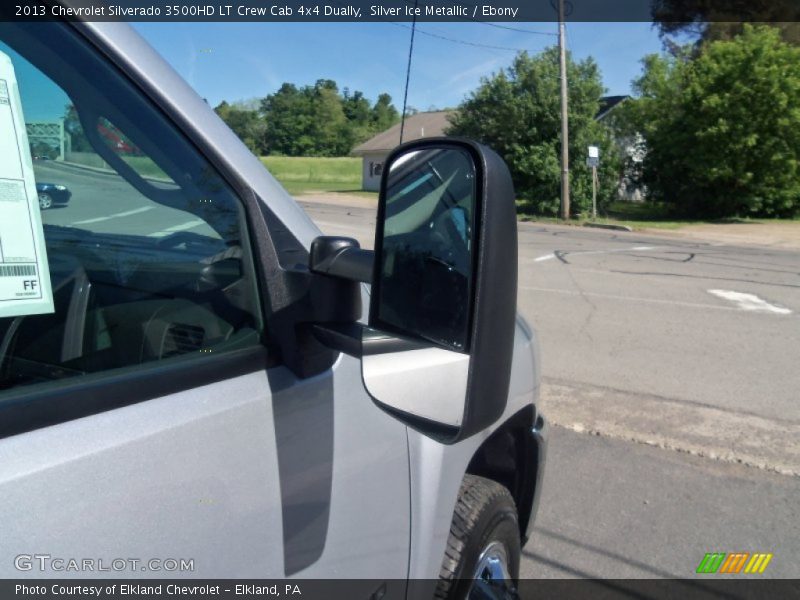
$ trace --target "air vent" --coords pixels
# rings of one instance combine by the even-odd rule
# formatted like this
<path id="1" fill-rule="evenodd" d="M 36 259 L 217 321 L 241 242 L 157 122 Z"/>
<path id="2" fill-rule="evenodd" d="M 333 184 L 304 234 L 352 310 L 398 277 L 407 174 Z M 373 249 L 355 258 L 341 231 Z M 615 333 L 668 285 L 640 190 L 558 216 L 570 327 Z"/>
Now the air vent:
<path id="1" fill-rule="evenodd" d="M 204 328 L 197 326 L 177 323 L 173 323 L 167 330 L 164 339 L 162 354 L 162 358 L 170 356 L 189 353 L 199 351 L 203 345 L 205 334 Z"/>

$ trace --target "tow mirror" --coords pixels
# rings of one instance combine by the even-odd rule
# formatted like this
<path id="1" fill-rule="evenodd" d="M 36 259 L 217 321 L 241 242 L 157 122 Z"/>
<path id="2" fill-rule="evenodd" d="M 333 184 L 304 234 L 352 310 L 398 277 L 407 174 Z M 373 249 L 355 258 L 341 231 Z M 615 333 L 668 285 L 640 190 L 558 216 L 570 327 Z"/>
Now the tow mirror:
<path id="1" fill-rule="evenodd" d="M 432 138 L 399 146 L 386 160 L 379 200 L 368 328 L 354 324 L 318 327 L 319 340 L 362 358 L 363 384 L 377 404 L 413 425 L 451 443 L 468 436 L 495 422 L 505 409 L 510 377 L 515 324 L 517 283 L 517 237 L 514 193 L 509 172 L 502 158 L 486 147 L 471 141 L 451 138 Z M 312 247 L 312 271 L 362 281 L 368 258 L 350 239 L 318 238 Z"/>

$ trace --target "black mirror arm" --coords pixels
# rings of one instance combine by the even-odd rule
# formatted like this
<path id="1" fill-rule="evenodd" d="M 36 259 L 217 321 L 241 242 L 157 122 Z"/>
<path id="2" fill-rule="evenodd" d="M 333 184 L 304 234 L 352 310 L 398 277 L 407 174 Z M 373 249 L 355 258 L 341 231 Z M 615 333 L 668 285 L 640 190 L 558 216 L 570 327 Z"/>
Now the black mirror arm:
<path id="1" fill-rule="evenodd" d="M 374 251 L 361 249 L 358 242 L 352 238 L 329 236 L 320 236 L 313 241 L 309 258 L 309 267 L 312 272 L 364 283 L 371 283 L 373 275 Z"/>
<path id="2" fill-rule="evenodd" d="M 365 326 L 360 323 L 325 323 L 312 325 L 312 332 L 316 339 L 324 345 L 337 351 L 359 358 L 368 355 L 392 353 L 428 348 L 432 346 L 428 341 L 394 335 Z"/>

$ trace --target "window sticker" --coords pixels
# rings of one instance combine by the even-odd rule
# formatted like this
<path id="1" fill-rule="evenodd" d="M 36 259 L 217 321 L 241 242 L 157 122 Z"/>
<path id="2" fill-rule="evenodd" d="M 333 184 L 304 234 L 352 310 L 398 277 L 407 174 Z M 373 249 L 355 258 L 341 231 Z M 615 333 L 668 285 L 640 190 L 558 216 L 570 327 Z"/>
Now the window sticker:
<path id="1" fill-rule="evenodd" d="M 0 318 L 54 312 L 49 270 L 44 239 L 44 235 L 32 165 L 28 139 L 13 64 L 7 55 L 0 51 Z"/>

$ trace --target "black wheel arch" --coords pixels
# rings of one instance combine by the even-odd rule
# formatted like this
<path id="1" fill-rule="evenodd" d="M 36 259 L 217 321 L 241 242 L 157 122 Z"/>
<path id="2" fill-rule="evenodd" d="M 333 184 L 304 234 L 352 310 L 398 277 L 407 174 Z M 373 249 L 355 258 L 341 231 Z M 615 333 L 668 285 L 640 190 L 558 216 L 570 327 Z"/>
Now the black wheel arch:
<path id="1" fill-rule="evenodd" d="M 539 465 L 539 448 L 535 438 L 531 434 L 536 418 L 536 411 L 534 405 L 528 405 L 509 418 L 481 444 L 470 461 L 466 473 L 490 479 L 504 486 L 509 490 L 516 504 L 522 545 L 527 541 L 526 533 L 533 511 Z"/>

